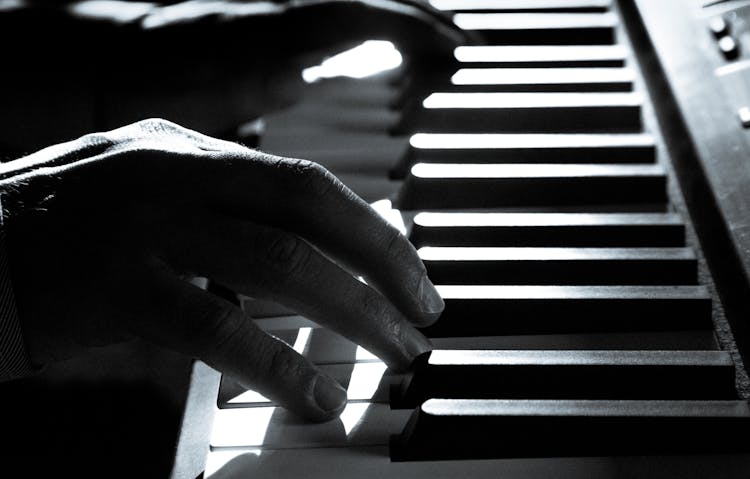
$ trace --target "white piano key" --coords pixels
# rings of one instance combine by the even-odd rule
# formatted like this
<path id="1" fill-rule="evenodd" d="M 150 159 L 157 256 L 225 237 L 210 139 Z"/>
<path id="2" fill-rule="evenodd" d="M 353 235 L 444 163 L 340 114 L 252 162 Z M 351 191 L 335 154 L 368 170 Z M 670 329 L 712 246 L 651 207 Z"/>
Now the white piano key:
<path id="1" fill-rule="evenodd" d="M 555 163 L 537 164 L 517 163 L 513 164 L 489 163 L 417 163 L 411 168 L 399 198 L 401 210 L 412 211 L 437 210 L 473 210 L 486 208 L 549 206 L 565 206 L 641 204 L 659 204 L 667 201 L 666 173 L 660 164 L 565 164 Z"/>
<path id="2" fill-rule="evenodd" d="M 387 444 L 390 435 L 398 433 L 402 430 L 411 411 L 392 411 L 388 405 L 380 403 L 349 402 L 340 418 L 324 423 L 310 423 L 294 416 L 284 409 L 277 407 L 261 407 L 221 409 L 216 411 L 210 441 L 211 448 L 250 448 L 295 449 L 311 447 L 364 446 Z"/>
<path id="3" fill-rule="evenodd" d="M 680 247 L 685 245 L 684 226 L 678 213 L 539 213 L 420 212 L 414 216 L 409 239 L 416 246 L 458 246 L 475 247 L 479 246 L 516 247 Z"/>
<path id="4" fill-rule="evenodd" d="M 457 227 L 464 226 L 473 227 L 530 226 L 566 226 L 609 225 L 677 225 L 682 223 L 679 215 L 672 213 L 501 213 L 491 212 L 487 213 L 467 212 L 420 212 L 415 216 L 414 221 L 425 227 Z"/>
<path id="5" fill-rule="evenodd" d="M 465 150 L 494 149 L 498 150 L 509 149 L 567 148 L 648 147 L 654 147 L 654 138 L 648 133 L 596 134 L 577 133 L 569 134 L 562 133 L 542 134 L 464 133 L 416 133 L 409 138 L 410 146 L 421 149 L 458 149 Z"/>
<path id="6" fill-rule="evenodd" d="M 459 93 L 451 92 L 436 92 L 428 96 L 423 102 L 423 106 L 427 109 L 491 109 L 500 108 L 507 109 L 512 108 L 517 109 L 540 108 L 591 107 L 627 106 L 636 107 L 643 103 L 643 96 L 639 93 L 523 93 L 481 92 Z"/>
<path id="7" fill-rule="evenodd" d="M 327 448 L 322 449 L 213 451 L 209 454 L 204 478 L 223 479 L 246 477 L 297 479 L 308 479 L 312 477 L 372 479 L 395 478 L 409 478 L 452 479 L 469 477 L 473 479 L 580 479 L 585 478 L 612 479 L 656 477 L 664 479 L 705 479 L 705 471 L 713 471 L 723 479 L 746 479 L 750 464 L 750 454 L 717 455 L 618 457 L 543 458 L 426 461 L 416 462 L 391 462 L 387 446 L 373 447 Z"/>
<path id="8" fill-rule="evenodd" d="M 347 390 L 347 397 L 349 401 L 387 402 L 389 386 L 398 382 L 398 378 L 389 371 L 384 363 L 379 361 L 361 362 L 351 364 L 324 364 L 320 366 L 321 370 L 340 384 Z M 268 399 L 255 391 L 247 390 L 219 404 L 220 408 L 227 407 L 272 405 Z"/>
<path id="9" fill-rule="evenodd" d="M 347 388 L 347 395 L 349 400 L 367 400 L 372 401 L 376 399 L 378 391 L 383 390 L 381 385 L 385 382 L 391 383 L 386 377 L 387 366 L 381 362 L 370 362 L 366 363 L 354 363 L 351 373 Z"/>
<path id="10" fill-rule="evenodd" d="M 410 149 L 402 159 L 399 167 L 406 172 L 411 165 L 422 162 L 443 163 L 559 163 L 563 164 L 576 163 L 654 163 L 656 159 L 656 145 L 653 137 L 646 133 L 597 133 L 414 133 L 409 140 Z"/>
<path id="11" fill-rule="evenodd" d="M 530 261 L 561 260 L 599 260 L 603 259 L 612 260 L 663 260 L 667 261 L 678 260 L 695 260 L 695 254 L 691 248 L 603 248 L 517 247 L 423 247 L 418 250 L 419 257 L 424 261 Z"/>
<path id="12" fill-rule="evenodd" d="M 614 177 L 655 176 L 664 174 L 664 169 L 659 165 L 593 164 L 496 164 L 418 163 L 411 168 L 411 175 L 420 178 L 526 178 L 530 177 L 547 178 L 604 177 L 610 176 Z"/>
<path id="13" fill-rule="evenodd" d="M 464 30 L 523 30 L 580 29 L 594 27 L 614 28 L 617 24 L 617 19 L 615 15 L 609 12 L 607 13 L 582 13 L 554 15 L 543 13 L 457 13 L 453 18 L 455 24 Z"/>
<path id="14" fill-rule="evenodd" d="M 537 85 L 544 84 L 581 84 L 608 83 L 631 83 L 635 81 L 635 75 L 633 70 L 626 68 L 551 68 L 547 69 L 531 68 L 461 68 L 451 78 L 452 85 L 508 85 L 531 84 Z"/>
<path id="15" fill-rule="evenodd" d="M 305 340 L 306 344 L 303 355 L 316 364 L 353 363 L 363 361 L 380 361 L 377 357 L 367 350 L 328 328 L 324 328 L 301 317 L 283 318 L 270 318 L 254 321 L 260 324 L 263 330 L 293 346 L 298 339 L 298 330 L 310 327 L 310 336 Z"/>
<path id="16" fill-rule="evenodd" d="M 429 2 L 435 9 L 446 11 L 500 10 L 568 10 L 591 9 L 606 9 L 610 8 L 612 4 L 612 0 L 429 0 Z"/>
<path id="17" fill-rule="evenodd" d="M 705 286 L 508 286 L 486 285 L 436 285 L 437 290 L 443 298 L 462 299 L 511 299 L 515 300 L 526 299 L 605 299 L 619 297 L 650 299 L 649 298 L 673 299 L 698 298 L 710 298 L 709 292 Z"/>

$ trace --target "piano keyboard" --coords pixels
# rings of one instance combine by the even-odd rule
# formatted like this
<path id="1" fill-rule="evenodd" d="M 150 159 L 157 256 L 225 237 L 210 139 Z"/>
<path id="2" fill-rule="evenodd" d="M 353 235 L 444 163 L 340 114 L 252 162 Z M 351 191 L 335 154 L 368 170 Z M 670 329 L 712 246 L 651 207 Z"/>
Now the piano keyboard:
<path id="1" fill-rule="evenodd" d="M 409 150 L 391 172 L 401 181 L 394 203 L 447 307 L 438 322 L 422 331 L 432 339 L 436 350 L 420 357 L 407 375 L 394 375 L 371 353 L 310 321 L 281 310 L 258 319 L 259 324 L 317 364 L 348 390 L 348 404 L 340 419 L 322 424 L 305 424 L 260 396 L 196 362 L 174 477 L 236 477 L 481 478 L 748 477 L 750 446 L 739 438 L 750 429 L 750 409 L 735 387 L 738 370 L 733 356 L 715 334 L 718 304 L 655 121 L 615 4 L 607 0 L 431 0 L 434 7 L 455 12 L 454 21 L 463 28 L 480 32 L 491 44 L 457 48 L 455 72 L 430 82 L 432 91 L 407 104 L 392 132 L 409 136 Z M 264 308 L 250 299 L 243 306 L 251 314 Z M 409 95 L 419 91 L 406 83 Z"/>

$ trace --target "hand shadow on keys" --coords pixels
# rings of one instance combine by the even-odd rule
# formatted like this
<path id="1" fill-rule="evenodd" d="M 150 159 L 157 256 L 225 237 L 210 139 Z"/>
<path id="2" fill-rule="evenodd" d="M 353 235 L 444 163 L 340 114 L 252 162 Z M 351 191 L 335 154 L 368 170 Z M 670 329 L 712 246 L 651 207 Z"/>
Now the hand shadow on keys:
<path id="1" fill-rule="evenodd" d="M 382 448 L 360 446 L 382 446 L 387 444 L 390 434 L 384 434 L 383 429 L 376 426 L 383 424 L 382 408 L 387 407 L 388 393 L 395 378 L 387 371 L 380 377 L 369 374 L 355 378 L 358 373 L 355 364 L 337 364 L 328 366 L 333 377 L 350 391 L 351 401 L 340 418 L 324 423 L 310 423 L 281 408 L 275 410 L 267 424 L 262 443 L 267 451 L 239 453 L 208 478 L 246 477 L 252 471 L 279 471 L 288 468 L 288 455 L 274 453 L 281 449 L 302 449 L 358 446 L 350 452 L 355 455 L 366 454 L 379 454 Z M 246 390 L 226 376 L 221 379 L 220 403 L 226 403 Z M 355 381 L 359 383 L 371 381 L 366 389 L 371 391 L 371 401 L 378 403 L 379 413 L 372 414 L 373 409 L 362 396 L 361 392 L 352 390 L 351 386 Z M 394 434 L 399 431 L 387 431 Z M 316 345 L 313 338 L 311 345 Z M 366 365 L 374 363 L 362 363 Z"/>
<path id="2" fill-rule="evenodd" d="M 274 414 L 270 422 L 264 443 L 275 444 L 302 441 L 298 449 L 327 448 L 326 443 L 345 448 L 346 441 L 360 442 L 357 438 L 358 426 L 372 420 L 367 411 L 347 434 L 344 422 L 338 418 L 323 424 L 310 424 L 279 408 Z M 220 467 L 208 475 L 202 476 L 206 479 L 236 479 L 252 477 L 272 477 L 265 474 L 291 473 L 290 477 L 305 477 L 319 473 L 331 474 L 336 472 L 331 470 L 325 471 L 323 463 L 305 463 L 289 464 L 289 454 L 279 453 L 280 449 L 272 447 L 267 451 L 255 451 L 239 452 Z M 383 447 L 353 447 L 347 453 L 347 457 L 374 455 L 382 455 Z M 310 428 L 309 435 L 304 432 L 306 427 Z M 388 436 L 382 440 L 387 442 Z M 389 460 L 384 455 L 382 459 Z"/>

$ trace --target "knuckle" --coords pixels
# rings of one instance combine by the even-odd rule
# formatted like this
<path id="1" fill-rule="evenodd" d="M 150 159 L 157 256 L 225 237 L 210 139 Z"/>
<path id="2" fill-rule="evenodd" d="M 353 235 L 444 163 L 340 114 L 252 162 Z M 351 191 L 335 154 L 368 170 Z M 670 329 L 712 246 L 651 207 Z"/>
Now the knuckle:
<path id="1" fill-rule="evenodd" d="M 78 139 L 79 146 L 87 150 L 93 149 L 98 150 L 105 150 L 115 145 L 115 142 L 107 133 L 101 132 L 91 133 L 84 135 Z"/>
<path id="2" fill-rule="evenodd" d="M 377 293 L 372 291 L 367 291 L 361 301 L 364 317 L 369 325 L 373 326 L 372 330 L 379 339 L 382 344 L 401 344 L 407 339 L 408 333 L 403 326 L 401 317 L 386 300 Z"/>
<path id="3" fill-rule="evenodd" d="M 72 149 L 64 156 L 64 161 L 77 161 L 90 158 L 109 153 L 117 146 L 117 141 L 107 132 L 94 132 L 82 136 L 71 143 Z M 110 153 L 108 156 L 112 156 Z"/>
<path id="4" fill-rule="evenodd" d="M 340 181 L 329 171 L 318 163 L 300 159 L 288 159 L 283 162 L 285 169 L 285 174 L 289 176 L 289 185 L 302 193 L 317 198 L 322 198 L 327 196 L 330 192 L 341 188 Z"/>
<path id="5" fill-rule="evenodd" d="M 247 347 L 252 350 L 252 356 L 256 358 L 255 366 L 249 369 L 245 372 L 247 381 L 253 386 L 268 386 L 270 381 L 278 381 L 280 377 L 285 377 L 299 373 L 300 367 L 290 349 L 279 341 L 265 334 L 260 334 L 252 337 Z"/>
<path id="6" fill-rule="evenodd" d="M 184 323 L 186 338 L 194 353 L 199 357 L 210 357 L 215 356 L 230 347 L 233 338 L 239 334 L 243 326 L 243 321 L 239 321 L 231 307 L 221 305 L 216 307 L 208 307 L 201 311 L 188 315 L 189 320 Z"/>
<path id="7" fill-rule="evenodd" d="M 392 227 L 388 227 L 383 234 L 387 253 L 391 256 L 402 256 L 406 251 L 402 235 L 399 231 Z"/>
<path id="8" fill-rule="evenodd" d="M 279 347 L 269 346 L 270 350 L 266 356 L 268 362 L 266 366 L 268 371 L 275 377 L 288 377 L 297 376 L 299 373 L 299 365 L 291 351 L 284 347 Z"/>
<path id="9" fill-rule="evenodd" d="M 408 265 L 414 262 L 416 258 L 418 258 L 416 251 L 408 240 L 396 229 L 389 226 L 384 234 L 385 250 L 388 256 L 394 264 L 403 265 Z M 424 268 L 420 261 L 419 264 L 423 270 Z"/>
<path id="10" fill-rule="evenodd" d="M 384 333 L 387 338 L 391 339 L 392 344 L 405 344 L 408 338 L 408 331 L 403 326 L 402 322 L 394 318 L 390 318 L 386 323 L 383 329 Z"/>
<path id="11" fill-rule="evenodd" d="M 301 239 L 293 235 L 284 233 L 275 233 L 277 234 L 266 235 L 261 239 L 260 251 L 261 259 L 278 271 L 285 274 L 291 274 L 303 270 L 307 265 L 311 252 L 310 247 Z"/>
<path id="12" fill-rule="evenodd" d="M 148 118 L 137 122 L 133 125 L 138 129 L 147 133 L 168 133 L 179 132 L 183 130 L 183 128 L 175 123 L 161 118 Z"/>
<path id="13" fill-rule="evenodd" d="M 378 297 L 377 293 L 371 292 L 367 292 L 364 296 L 361 302 L 362 308 L 366 318 L 372 321 L 382 322 L 390 317 L 387 305 L 386 305 L 384 300 Z"/>

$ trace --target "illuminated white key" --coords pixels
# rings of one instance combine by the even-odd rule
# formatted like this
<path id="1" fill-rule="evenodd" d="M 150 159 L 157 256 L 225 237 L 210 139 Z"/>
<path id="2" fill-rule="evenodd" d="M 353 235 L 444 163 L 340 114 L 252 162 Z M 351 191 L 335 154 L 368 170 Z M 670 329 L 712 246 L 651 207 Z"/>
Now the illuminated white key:
<path id="1" fill-rule="evenodd" d="M 685 246 L 684 226 L 679 215 L 659 213 L 533 213 L 422 212 L 416 215 L 409 239 L 417 246 L 547 246 L 583 247 L 590 246 L 604 247 L 629 246 Z"/>
<path id="2" fill-rule="evenodd" d="M 611 225 L 629 225 L 654 224 L 673 225 L 680 224 L 680 216 L 672 213 L 665 214 L 657 213 L 473 213 L 469 212 L 453 213 L 434 213 L 425 212 L 417 214 L 414 221 L 425 227 L 473 226 L 478 227 L 489 226 L 595 226 L 604 224 Z"/>
<path id="3" fill-rule="evenodd" d="M 562 93 L 556 92 L 515 93 L 503 92 L 435 92 L 424 99 L 420 108 L 402 118 L 397 130 L 404 132 L 449 133 L 543 133 L 556 132 L 560 133 L 579 132 L 633 132 L 641 130 L 641 106 L 644 98 L 640 93 L 604 92 L 585 93 L 577 92 Z"/>
<path id="4" fill-rule="evenodd" d="M 615 30 L 617 19 L 611 12 L 605 13 L 456 13 L 453 18 L 456 25 L 465 30 L 478 32 L 488 44 L 515 45 L 571 45 L 614 44 L 616 39 Z"/>
<path id="5" fill-rule="evenodd" d="M 418 254 L 423 261 L 540 261 L 558 260 L 562 261 L 611 259 L 612 260 L 695 260 L 695 256 L 691 248 L 554 248 L 518 247 L 423 247 L 418 250 Z"/>
<path id="6" fill-rule="evenodd" d="M 566 29 L 584 29 L 594 27 L 614 28 L 618 23 L 616 15 L 609 13 L 584 13 L 557 15 L 542 13 L 486 13 L 482 14 L 470 13 L 459 13 L 454 16 L 454 23 L 461 28 L 468 30 L 543 30 Z"/>
<path id="7" fill-rule="evenodd" d="M 661 203 L 666 202 L 666 176 L 660 165 L 649 164 L 645 165 L 567 164 L 466 164 L 420 163 L 413 166 L 401 191 L 400 204 L 402 210 L 468 209 L 506 207 L 556 206 Z"/>
<path id="8" fill-rule="evenodd" d="M 451 78 L 452 87 L 458 91 L 527 91 L 569 91 L 573 92 L 610 91 L 632 91 L 635 74 L 631 69 L 623 68 L 551 68 L 547 69 L 533 68 L 464 68 L 457 71 Z"/>
<path id="9" fill-rule="evenodd" d="M 433 178 L 454 178 L 458 179 L 467 178 L 527 178 L 531 177 L 546 178 L 606 177 L 635 176 L 650 176 L 663 174 L 665 170 L 659 165 L 619 165 L 575 164 L 568 165 L 546 164 L 416 164 L 411 171 L 413 176 L 426 179 Z"/>
<path id="10" fill-rule="evenodd" d="M 567 11 L 588 10 L 605 10 L 612 6 L 612 0 L 430 0 L 430 4 L 436 9 L 446 11 L 472 11 L 483 10 L 481 11 L 504 10 L 514 11 L 523 10 L 544 10 Z"/>
<path id="11" fill-rule="evenodd" d="M 324 423 L 312 423 L 301 420 L 282 408 L 274 407 L 259 407 L 223 409 L 216 411 L 210 441 L 211 448 L 250 448 L 259 447 L 277 449 L 312 447 L 322 447 L 380 445 L 387 443 L 389 436 L 399 431 L 403 426 L 411 411 L 392 411 L 388 404 L 376 403 L 360 403 L 354 402 L 347 405 L 340 418 Z"/>
<path id="12" fill-rule="evenodd" d="M 349 364 L 325 364 L 320 366 L 321 370 L 340 384 L 347 390 L 347 397 L 349 401 L 387 402 L 389 386 L 397 381 L 391 374 L 387 374 L 387 366 L 379 361 L 372 361 Z M 219 408 L 229 407 L 271 405 L 269 400 L 263 396 L 253 391 L 244 391 L 237 394 L 231 394 L 231 389 L 235 388 L 235 384 L 231 384 L 225 377 L 219 395 Z"/>
<path id="13" fill-rule="evenodd" d="M 680 299 L 697 298 L 705 300 L 710 298 L 708 291 L 702 286 L 656 286 L 642 287 L 620 286 L 503 286 L 481 285 L 438 285 L 436 287 L 443 298 L 450 299 L 500 299 L 517 300 L 540 299 L 562 299 L 566 300 L 587 299 L 607 299 L 622 298 L 645 299 Z"/>
<path id="14" fill-rule="evenodd" d="M 581 93 L 468 93 L 439 92 L 430 95 L 423 102 L 423 106 L 428 109 L 505 109 L 509 108 L 520 109 L 547 108 L 582 107 L 640 106 L 643 102 L 643 96 L 638 93 L 599 93 L 595 94 Z"/>
<path id="15" fill-rule="evenodd" d="M 404 161 L 408 164 L 423 162 L 449 163 L 454 162 L 479 163 L 650 163 L 655 161 L 656 149 L 653 137 L 649 134 L 637 133 L 608 134 L 562 133 L 533 134 L 495 133 L 416 133 L 410 137 L 410 149 Z"/>
<path id="16" fill-rule="evenodd" d="M 410 137 L 410 146 L 421 149 L 454 149 L 477 150 L 485 149 L 498 150 L 508 149 L 573 148 L 594 148 L 615 147 L 619 148 L 638 147 L 654 147 L 654 138 L 648 134 L 490 134 L 456 134 L 444 133 L 440 134 L 418 133 Z"/>

